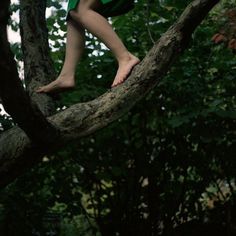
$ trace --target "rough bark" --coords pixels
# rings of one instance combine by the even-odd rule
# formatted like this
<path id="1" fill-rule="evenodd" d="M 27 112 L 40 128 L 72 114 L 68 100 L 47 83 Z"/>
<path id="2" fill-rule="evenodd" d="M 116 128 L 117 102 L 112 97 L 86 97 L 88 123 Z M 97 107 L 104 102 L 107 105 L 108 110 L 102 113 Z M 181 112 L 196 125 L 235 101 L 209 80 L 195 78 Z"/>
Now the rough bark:
<path id="1" fill-rule="evenodd" d="M 26 83 L 27 90 L 29 93 L 32 100 L 39 108 L 45 116 L 52 115 L 55 111 L 55 104 L 53 98 L 49 96 L 35 93 L 35 89 L 42 85 L 47 84 L 55 79 L 55 72 L 52 61 L 50 56 L 50 52 L 48 42 L 48 32 L 46 24 L 45 14 L 46 6 L 46 0 L 20 0 L 20 29 L 22 45 L 22 49 L 24 57 L 24 79 Z"/>
<path id="2" fill-rule="evenodd" d="M 160 39 L 149 52 L 141 63 L 135 69 L 126 82 L 119 86 L 109 91 L 98 98 L 90 102 L 77 104 L 72 106 L 66 110 L 48 118 L 49 121 L 59 127 L 61 135 L 57 142 L 51 146 L 46 150 L 39 149 L 31 145 L 29 139 L 16 127 L 4 133 L 0 138 L 0 146 L 3 147 L 0 151 L 0 185 L 3 186 L 9 183 L 28 168 L 35 164 L 46 154 L 54 151 L 61 147 L 65 144 L 72 141 L 88 135 L 104 127 L 124 114 L 136 103 L 148 93 L 165 75 L 172 64 L 184 50 L 190 40 L 192 33 L 212 8 L 220 0 L 195 0 L 189 5 L 179 19 Z"/>
<path id="3" fill-rule="evenodd" d="M 1 27 L 0 42 L 0 75 L 1 73 L 0 82 L 0 96 L 2 99 L 2 103 L 5 109 L 12 117 L 15 122 L 21 127 L 34 143 L 43 147 L 51 145 L 52 141 L 56 139 L 58 135 L 58 130 L 52 125 L 47 120 L 37 107 L 35 104 L 31 103 L 30 97 L 28 95 L 24 90 L 23 86 L 18 76 L 16 64 L 7 39 L 7 34 L 6 25 L 9 14 L 8 10 L 9 2 L 5 0 L 3 3 L 7 3 L 1 8 L 3 10 L 0 16 Z"/>

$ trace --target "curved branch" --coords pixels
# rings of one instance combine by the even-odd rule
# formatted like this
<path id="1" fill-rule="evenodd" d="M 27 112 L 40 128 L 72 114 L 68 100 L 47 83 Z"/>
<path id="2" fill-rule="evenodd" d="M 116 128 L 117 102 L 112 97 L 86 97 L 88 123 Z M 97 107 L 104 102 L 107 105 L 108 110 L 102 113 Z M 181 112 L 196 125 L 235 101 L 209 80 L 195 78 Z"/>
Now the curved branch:
<path id="1" fill-rule="evenodd" d="M 48 118 L 50 122 L 54 123 L 60 130 L 61 135 L 57 143 L 53 145 L 47 150 L 38 150 L 31 146 L 26 136 L 20 131 L 18 138 L 14 134 L 18 132 L 18 128 L 14 128 L 0 137 L 0 147 L 4 144 L 3 148 L 0 152 L 0 185 L 3 186 L 7 184 L 27 169 L 35 164 L 41 159 L 43 155 L 54 151 L 67 143 L 90 134 L 104 127 L 124 114 L 136 103 L 148 93 L 165 75 L 173 63 L 184 50 L 191 37 L 191 34 L 204 18 L 213 6 L 217 4 L 220 0 L 195 0 L 189 5 L 179 19 L 155 44 L 141 63 L 136 67 L 131 75 L 125 83 L 109 91 L 98 98 L 90 102 L 77 104 L 62 112 Z M 14 147 L 10 146 L 9 139 L 14 143 Z"/>

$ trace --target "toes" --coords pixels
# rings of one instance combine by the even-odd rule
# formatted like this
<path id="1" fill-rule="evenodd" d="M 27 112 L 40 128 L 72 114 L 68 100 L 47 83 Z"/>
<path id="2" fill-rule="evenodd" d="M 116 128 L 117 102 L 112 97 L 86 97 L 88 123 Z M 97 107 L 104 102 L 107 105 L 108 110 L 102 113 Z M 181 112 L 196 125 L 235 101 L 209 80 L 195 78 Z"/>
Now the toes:
<path id="1" fill-rule="evenodd" d="M 40 88 L 39 88 L 34 91 L 38 93 L 39 93 L 43 90 Z"/>
<path id="2" fill-rule="evenodd" d="M 39 87 L 39 88 L 35 90 L 35 92 L 40 93 L 46 92 L 44 91 L 44 87 Z"/>
<path id="3" fill-rule="evenodd" d="M 121 82 L 113 83 L 111 87 L 113 88 L 123 83 L 125 81 L 119 81 Z"/>
<path id="4" fill-rule="evenodd" d="M 119 82 L 115 82 L 117 83 L 113 83 L 111 87 L 115 87 L 121 83 Z"/>
<path id="5" fill-rule="evenodd" d="M 113 88 L 117 86 L 119 84 L 117 83 L 113 83 L 111 87 Z"/>
<path id="6" fill-rule="evenodd" d="M 114 83 L 111 85 L 112 88 L 117 86 L 121 84 L 125 81 L 125 78 L 117 80 L 117 82 L 112 82 Z M 114 80 L 116 81 L 116 79 Z"/>

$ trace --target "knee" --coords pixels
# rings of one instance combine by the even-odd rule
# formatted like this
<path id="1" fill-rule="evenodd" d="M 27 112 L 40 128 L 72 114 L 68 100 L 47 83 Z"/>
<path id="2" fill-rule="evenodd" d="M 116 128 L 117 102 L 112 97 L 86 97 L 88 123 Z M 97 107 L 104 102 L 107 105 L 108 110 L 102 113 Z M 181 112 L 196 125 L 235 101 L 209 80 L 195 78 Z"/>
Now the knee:
<path id="1" fill-rule="evenodd" d="M 79 13 L 75 10 L 71 10 L 69 13 L 70 17 L 75 21 L 77 22 L 81 22 L 81 18 L 82 18 Z"/>
<path id="2" fill-rule="evenodd" d="M 82 24 L 86 21 L 86 16 L 90 15 L 89 14 L 89 10 L 91 10 L 91 6 L 89 5 L 88 4 L 88 0 L 82 1 L 84 0 L 80 0 L 80 3 L 78 4 L 76 9 L 70 11 L 70 13 L 69 13 L 72 19 Z"/>
<path id="3" fill-rule="evenodd" d="M 70 17 L 75 21 L 82 24 L 84 21 L 85 15 L 86 15 L 84 11 L 78 10 L 80 11 L 72 10 L 69 12 Z"/>
<path id="4" fill-rule="evenodd" d="M 75 20 L 76 14 L 75 10 L 70 10 L 69 12 L 69 16 L 74 20 Z"/>

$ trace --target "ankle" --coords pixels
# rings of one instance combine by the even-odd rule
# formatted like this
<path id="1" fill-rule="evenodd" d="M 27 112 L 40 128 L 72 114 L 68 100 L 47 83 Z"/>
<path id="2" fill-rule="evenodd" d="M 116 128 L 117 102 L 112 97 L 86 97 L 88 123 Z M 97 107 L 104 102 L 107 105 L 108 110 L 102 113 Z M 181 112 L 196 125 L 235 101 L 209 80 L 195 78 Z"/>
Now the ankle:
<path id="1" fill-rule="evenodd" d="M 126 52 L 122 54 L 117 57 L 117 60 L 119 64 L 125 62 L 129 61 L 131 58 L 131 56 L 129 52 Z"/>
<path id="2" fill-rule="evenodd" d="M 60 73 L 58 77 L 58 78 L 63 79 L 69 80 L 67 79 L 71 80 L 74 80 L 75 75 L 70 73 Z"/>
<path id="3" fill-rule="evenodd" d="M 128 52 L 128 56 L 126 53 L 126 56 L 124 56 L 118 60 L 118 64 L 120 65 L 128 63 L 132 61 L 140 62 L 138 61 L 140 61 L 139 58 L 132 54 L 133 53 Z"/>

